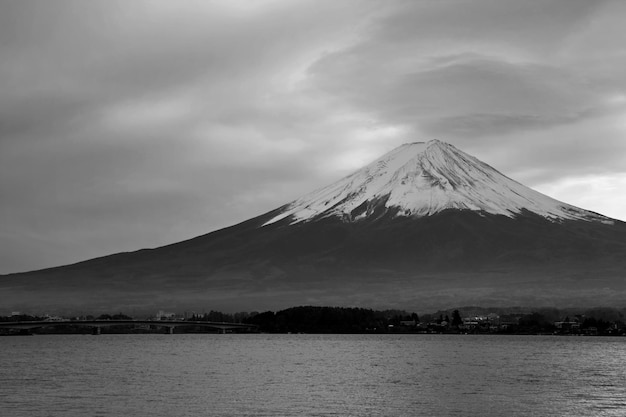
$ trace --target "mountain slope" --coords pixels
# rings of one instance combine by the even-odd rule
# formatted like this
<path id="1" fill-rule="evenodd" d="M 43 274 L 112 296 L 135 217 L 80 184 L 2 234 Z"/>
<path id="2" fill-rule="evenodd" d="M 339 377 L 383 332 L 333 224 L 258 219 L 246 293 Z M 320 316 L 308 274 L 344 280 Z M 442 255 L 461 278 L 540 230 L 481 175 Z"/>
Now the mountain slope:
<path id="1" fill-rule="evenodd" d="M 34 308 L 57 311 L 62 308 L 72 311 L 152 311 L 156 309 L 193 310 L 229 310 L 275 309 L 304 304 L 406 308 L 414 310 L 449 307 L 455 305 L 533 305 L 576 306 L 621 305 L 626 302 L 626 224 L 562 203 L 522 186 L 485 164 L 445 143 L 433 141 L 404 145 L 349 176 L 275 210 L 231 227 L 161 248 L 108 256 L 72 265 L 0 277 L 0 297 L 6 309 L 30 311 Z"/>

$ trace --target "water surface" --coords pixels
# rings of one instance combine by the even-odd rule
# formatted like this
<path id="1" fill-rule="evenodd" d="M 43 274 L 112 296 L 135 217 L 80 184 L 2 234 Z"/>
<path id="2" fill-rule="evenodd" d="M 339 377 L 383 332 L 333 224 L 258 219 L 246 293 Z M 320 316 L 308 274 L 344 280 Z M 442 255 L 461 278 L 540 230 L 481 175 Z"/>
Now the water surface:
<path id="1" fill-rule="evenodd" d="M 77 416 L 452 416 L 626 416 L 626 338 L 526 336 L 412 335 L 352 335 L 176 334 L 172 335 L 39 335 L 27 337 L 0 337 L 2 364 L 0 368 L 0 417 Z"/>

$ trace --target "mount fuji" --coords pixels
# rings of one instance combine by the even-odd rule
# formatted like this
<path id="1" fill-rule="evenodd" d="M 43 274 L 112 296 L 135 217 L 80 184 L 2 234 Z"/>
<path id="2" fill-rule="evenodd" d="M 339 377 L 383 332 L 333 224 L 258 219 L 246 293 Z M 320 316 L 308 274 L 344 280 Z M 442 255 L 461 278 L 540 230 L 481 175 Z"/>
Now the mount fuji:
<path id="1" fill-rule="evenodd" d="M 217 309 L 228 311 L 278 309 L 302 304 L 399 308 L 420 311 L 466 305 L 499 306 L 564 307 L 623 306 L 626 301 L 626 223 L 555 200 L 514 181 L 488 165 L 446 143 L 435 140 L 402 145 L 349 176 L 269 212 L 236 225 L 164 247 L 117 254 L 57 268 L 0 276 L 0 298 L 6 309 L 32 311 L 152 311 L 158 309 L 188 310 Z"/>

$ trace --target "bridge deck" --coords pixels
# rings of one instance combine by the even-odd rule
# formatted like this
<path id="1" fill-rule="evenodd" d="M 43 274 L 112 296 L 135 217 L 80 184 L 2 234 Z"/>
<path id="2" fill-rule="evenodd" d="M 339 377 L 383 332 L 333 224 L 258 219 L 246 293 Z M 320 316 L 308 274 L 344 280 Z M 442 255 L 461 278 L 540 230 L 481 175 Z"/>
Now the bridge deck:
<path id="1" fill-rule="evenodd" d="M 196 321 L 170 320 L 57 320 L 53 321 L 34 321 L 0 322 L 0 329 L 32 329 L 44 327 L 61 326 L 84 326 L 96 328 L 103 327 L 130 325 L 148 325 L 173 328 L 184 326 L 199 326 L 222 330 L 247 329 L 257 329 L 255 325 L 239 323 Z"/>

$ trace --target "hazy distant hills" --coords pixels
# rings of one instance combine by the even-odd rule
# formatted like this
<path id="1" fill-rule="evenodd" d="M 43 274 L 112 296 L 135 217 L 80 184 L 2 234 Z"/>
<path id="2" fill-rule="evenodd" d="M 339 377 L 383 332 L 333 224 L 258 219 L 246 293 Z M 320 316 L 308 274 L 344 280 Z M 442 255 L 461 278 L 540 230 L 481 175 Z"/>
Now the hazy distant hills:
<path id="1" fill-rule="evenodd" d="M 229 311 L 277 309 L 298 305 L 360 306 L 374 308 L 403 308 L 420 311 L 464 305 L 503 306 L 553 306 L 562 307 L 623 306 L 626 302 L 626 224 L 549 198 L 514 181 L 484 163 L 441 141 L 403 145 L 349 176 L 275 210 L 231 227 L 161 248 L 118 254 L 67 266 L 0 277 L 0 307 L 10 310 L 95 312 L 108 311 L 140 312 L 161 309 L 196 311 L 213 309 Z"/>

